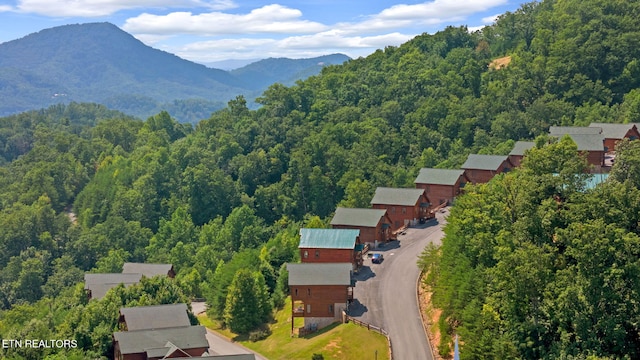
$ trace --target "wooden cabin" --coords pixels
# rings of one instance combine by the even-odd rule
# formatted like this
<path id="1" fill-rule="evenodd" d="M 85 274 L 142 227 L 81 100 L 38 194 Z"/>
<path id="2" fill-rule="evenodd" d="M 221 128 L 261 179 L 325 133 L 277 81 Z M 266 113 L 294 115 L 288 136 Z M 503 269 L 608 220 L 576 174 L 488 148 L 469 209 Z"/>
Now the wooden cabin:
<path id="1" fill-rule="evenodd" d="M 332 228 L 337 229 L 356 229 L 360 231 L 358 244 L 367 244 L 374 247 L 379 243 L 387 243 L 391 238 L 391 231 L 392 221 L 388 214 L 386 209 L 376 209 L 346 208 L 338 207 L 331 221 Z"/>
<path id="2" fill-rule="evenodd" d="M 129 307 L 120 309 L 119 326 L 121 330 L 131 331 L 142 330 L 159 329 L 177 327 L 191 326 L 187 305 L 183 303 L 177 304 L 169 304 L 150 306 Z"/>
<path id="3" fill-rule="evenodd" d="M 464 170 L 460 169 L 444 169 L 422 168 L 414 182 L 417 189 L 424 189 L 427 197 L 437 205 L 445 203 L 451 204 L 457 195 L 461 194 L 461 189 L 470 181 L 466 175 Z"/>
<path id="4" fill-rule="evenodd" d="M 288 282 L 292 304 L 292 317 L 303 317 L 306 330 L 314 330 L 327 326 L 341 318 L 341 312 L 346 309 L 347 305 L 353 298 L 353 284 L 351 278 L 351 266 L 346 263 L 302 263 L 298 264 L 288 263 L 287 267 L 289 274 Z M 293 319 L 292 321 L 292 333 L 294 330 Z"/>
<path id="5" fill-rule="evenodd" d="M 301 261 L 304 263 L 350 263 L 355 269 L 362 265 L 362 248 L 355 245 L 359 244 L 360 231 L 356 229 L 312 229 L 304 228 L 300 230 L 300 239 L 299 248 Z"/>
<path id="6" fill-rule="evenodd" d="M 105 296 L 107 291 L 121 284 L 122 284 L 126 287 L 140 282 L 142 275 L 138 274 L 104 273 L 103 273 L 88 273 L 84 275 L 85 284 L 84 288 L 87 293 L 88 300 L 95 299 L 99 299 Z"/>
<path id="7" fill-rule="evenodd" d="M 431 204 L 423 189 L 394 188 L 378 187 L 371 202 L 373 209 L 386 209 L 392 223 L 392 231 L 424 219 L 432 218 L 434 214 L 430 212 Z"/>
<path id="8" fill-rule="evenodd" d="M 602 129 L 601 133 L 604 139 L 604 149 L 605 153 L 615 151 L 615 147 L 619 141 L 625 138 L 632 140 L 636 140 L 640 138 L 640 132 L 638 129 L 637 124 L 632 123 L 626 124 L 595 123 L 592 123 L 588 126 Z"/>
<path id="9" fill-rule="evenodd" d="M 202 326 L 187 326 L 185 327 L 177 327 L 158 329 L 117 332 L 113 334 L 114 350 L 114 359 L 123 360 L 157 360 L 171 358 L 199 357 L 206 353 L 208 354 L 209 344 L 206 338 L 206 329 Z"/>
<path id="10" fill-rule="evenodd" d="M 535 143 L 533 142 L 521 141 L 517 141 L 508 156 L 509 163 L 514 167 L 520 167 L 521 163 L 526 151 L 527 151 L 535 147 Z"/>
<path id="11" fill-rule="evenodd" d="M 462 166 L 468 179 L 474 184 L 489 182 L 495 175 L 509 171 L 511 167 L 508 156 L 496 155 L 486 155 L 470 154 L 465 162 Z"/>

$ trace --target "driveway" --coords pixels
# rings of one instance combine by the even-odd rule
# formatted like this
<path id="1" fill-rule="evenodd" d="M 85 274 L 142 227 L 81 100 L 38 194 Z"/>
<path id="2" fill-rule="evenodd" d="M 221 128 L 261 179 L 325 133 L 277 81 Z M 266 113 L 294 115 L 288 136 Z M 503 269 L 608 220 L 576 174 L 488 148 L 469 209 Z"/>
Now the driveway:
<path id="1" fill-rule="evenodd" d="M 384 256 L 383 264 L 372 264 L 369 258 L 365 260 L 363 268 L 356 277 L 357 282 L 354 291 L 354 306 L 350 308 L 350 315 L 360 320 L 383 328 L 388 331 L 392 342 L 394 359 L 423 360 L 432 360 L 432 352 L 422 323 L 417 300 L 417 283 L 420 273 L 417 263 L 418 258 L 422 251 L 429 243 L 440 244 L 443 236 L 442 227 L 445 222 L 445 217 L 448 213 L 448 208 L 438 213 L 436 218 L 419 227 L 407 229 L 406 234 L 399 236 L 398 240 L 390 243 L 384 247 L 371 252 L 381 252 Z"/>
<path id="2" fill-rule="evenodd" d="M 222 336 L 208 329 L 207 331 L 206 337 L 209 343 L 209 355 L 223 355 L 246 354 L 254 353 L 257 360 L 265 360 L 267 359 L 258 354 L 253 352 L 241 345 L 233 342 Z M 191 304 L 193 312 L 196 315 L 206 311 L 206 304 L 203 302 L 192 302 Z"/>

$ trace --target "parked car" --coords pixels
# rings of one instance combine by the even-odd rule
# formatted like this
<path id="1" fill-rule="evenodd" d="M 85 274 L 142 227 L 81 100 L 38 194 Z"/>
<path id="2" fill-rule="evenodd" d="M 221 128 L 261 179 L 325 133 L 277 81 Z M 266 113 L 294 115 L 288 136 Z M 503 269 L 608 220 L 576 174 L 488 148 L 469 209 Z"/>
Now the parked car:
<path id="1" fill-rule="evenodd" d="M 376 263 L 379 264 L 384 260 L 383 255 L 379 253 L 374 253 L 372 257 L 372 263 Z"/>

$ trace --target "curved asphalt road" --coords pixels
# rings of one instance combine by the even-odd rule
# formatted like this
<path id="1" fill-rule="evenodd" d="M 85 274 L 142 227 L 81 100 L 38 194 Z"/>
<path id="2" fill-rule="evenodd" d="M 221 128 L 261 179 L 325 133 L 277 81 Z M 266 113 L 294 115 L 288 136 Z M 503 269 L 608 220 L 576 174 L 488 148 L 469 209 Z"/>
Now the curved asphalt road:
<path id="1" fill-rule="evenodd" d="M 416 287 L 420 272 L 416 262 L 423 249 L 431 242 L 439 245 L 443 236 L 442 226 L 445 222 L 444 218 L 448 211 L 437 214 L 436 220 L 432 220 L 419 228 L 411 228 L 407 230 L 405 235 L 399 235 L 399 242 L 392 242 L 385 248 L 371 252 L 381 252 L 385 259 L 382 264 L 372 264 L 369 259 L 365 260 L 364 267 L 356 277 L 357 281 L 354 293 L 355 305 L 350 310 L 351 316 L 373 325 L 381 327 L 388 331 L 392 343 L 394 359 L 405 360 L 433 360 L 431 348 L 424 330 L 417 300 Z"/>

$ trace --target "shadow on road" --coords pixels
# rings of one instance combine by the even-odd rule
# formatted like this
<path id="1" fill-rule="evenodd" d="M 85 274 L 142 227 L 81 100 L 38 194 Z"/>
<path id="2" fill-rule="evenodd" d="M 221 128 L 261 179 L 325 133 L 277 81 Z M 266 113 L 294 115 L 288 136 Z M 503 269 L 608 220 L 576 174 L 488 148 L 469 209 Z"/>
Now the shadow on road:
<path id="1" fill-rule="evenodd" d="M 376 275 L 371 269 L 369 266 L 362 266 L 354 276 L 355 281 L 365 281 L 376 276 Z"/>
<path id="2" fill-rule="evenodd" d="M 363 315 L 364 313 L 368 311 L 368 308 L 357 299 L 355 299 L 349 304 L 348 311 L 348 315 L 354 317 L 359 317 Z"/>
<path id="3" fill-rule="evenodd" d="M 439 225 L 439 222 L 437 218 L 434 218 L 427 221 L 423 224 L 417 224 L 409 227 L 409 229 L 415 228 L 416 229 L 424 229 L 435 226 Z"/>
<path id="4" fill-rule="evenodd" d="M 394 241 L 390 241 L 387 243 L 380 243 L 378 247 L 372 250 L 372 251 L 379 252 L 383 252 L 392 250 L 397 249 L 401 247 L 400 241 L 396 240 L 392 240 Z"/>

